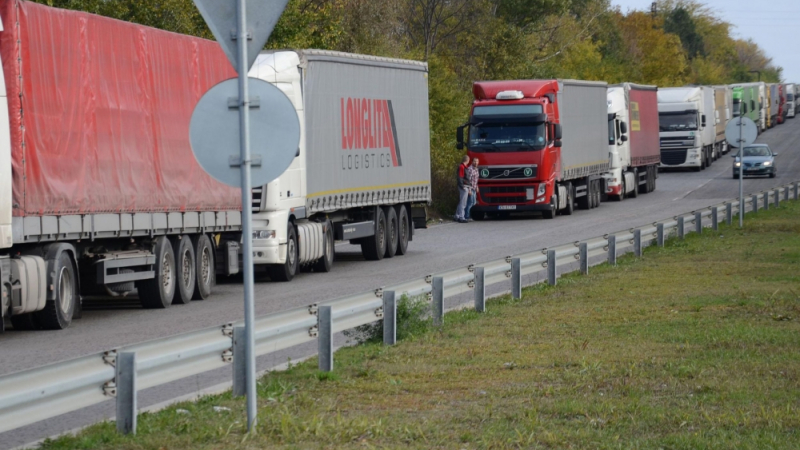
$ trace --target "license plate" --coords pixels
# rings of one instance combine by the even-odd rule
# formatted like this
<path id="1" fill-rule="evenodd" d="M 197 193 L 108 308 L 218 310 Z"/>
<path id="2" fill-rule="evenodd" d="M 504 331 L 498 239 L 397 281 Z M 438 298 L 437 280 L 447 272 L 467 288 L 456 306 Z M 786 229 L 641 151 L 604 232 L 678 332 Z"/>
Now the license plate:
<path id="1" fill-rule="evenodd" d="M 499 205 L 498 208 L 498 210 L 514 210 L 516 209 L 516 205 Z"/>

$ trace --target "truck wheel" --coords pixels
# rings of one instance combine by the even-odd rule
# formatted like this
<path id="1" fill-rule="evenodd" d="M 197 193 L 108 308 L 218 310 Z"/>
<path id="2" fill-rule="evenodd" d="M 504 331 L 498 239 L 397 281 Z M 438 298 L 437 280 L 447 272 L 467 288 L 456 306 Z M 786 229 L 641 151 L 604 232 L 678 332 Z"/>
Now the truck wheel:
<path id="1" fill-rule="evenodd" d="M 172 303 L 175 293 L 177 281 L 177 277 L 174 252 L 169 240 L 166 236 L 161 236 L 156 239 L 155 251 L 155 263 L 154 267 L 155 277 L 151 279 L 138 281 L 137 286 L 140 302 L 143 308 L 150 309 L 161 309 L 168 308 Z"/>
<path id="2" fill-rule="evenodd" d="M 543 219 L 554 219 L 556 214 L 558 210 L 558 201 L 557 196 L 555 193 L 551 196 L 550 205 L 550 209 L 542 212 Z"/>
<path id="3" fill-rule="evenodd" d="M 595 200 L 594 207 L 596 208 L 600 207 L 602 199 L 603 185 L 602 187 L 601 180 L 595 180 L 594 184 L 595 186 Z"/>
<path id="4" fill-rule="evenodd" d="M 196 260 L 194 248 L 192 244 L 191 239 L 188 235 L 184 235 L 177 239 L 173 239 L 172 244 L 176 259 L 176 275 L 177 287 L 172 304 L 186 304 L 190 303 L 194 294 L 197 273 L 196 270 Z"/>
<path id="5" fill-rule="evenodd" d="M 62 252 L 55 264 L 54 271 L 55 278 L 51 281 L 55 291 L 55 300 L 47 300 L 43 310 L 35 313 L 35 321 L 42 329 L 64 329 L 68 327 L 72 320 L 78 298 L 76 273 L 70 257 L 67 252 Z"/>
<path id="6" fill-rule="evenodd" d="M 321 272 L 326 273 L 331 271 L 333 265 L 335 254 L 335 249 L 332 224 L 328 221 L 325 225 L 325 233 L 323 234 L 324 244 L 323 242 L 324 251 L 323 256 L 316 261 L 313 266 L 314 272 Z"/>
<path id="7" fill-rule="evenodd" d="M 572 184 L 567 184 L 567 195 L 566 208 L 562 212 L 563 215 L 572 215 L 574 211 L 574 189 Z"/>
<path id="8" fill-rule="evenodd" d="M 375 218 L 375 235 L 363 239 L 361 246 L 363 256 L 368 260 L 379 260 L 383 259 L 386 249 L 386 218 L 382 208 L 377 208 L 377 215 Z"/>
<path id="9" fill-rule="evenodd" d="M 27 313 L 29 314 L 13 315 L 10 317 L 10 321 L 15 331 L 28 331 L 37 329 L 38 327 L 33 313 Z"/>
<path id="10" fill-rule="evenodd" d="M 297 238 L 295 227 L 292 223 L 289 223 L 287 233 L 286 256 L 286 260 L 284 264 L 270 266 L 269 271 L 271 279 L 275 281 L 287 282 L 292 280 L 299 270 L 299 260 Z"/>
<path id="11" fill-rule="evenodd" d="M 594 196 L 592 187 L 593 183 L 589 181 L 586 185 L 585 195 L 579 198 L 577 198 L 577 202 L 578 208 L 582 210 L 586 210 L 591 209 L 594 202 Z"/>
<path id="12" fill-rule="evenodd" d="M 633 177 L 634 181 L 634 185 L 630 195 L 632 199 L 633 198 L 637 198 L 639 194 L 639 177 L 638 170 L 634 170 L 633 174 L 635 175 Z"/>
<path id="13" fill-rule="evenodd" d="M 404 205 L 399 205 L 396 211 L 398 219 L 398 238 L 396 255 L 405 255 L 407 252 L 409 237 L 411 233 L 411 223 L 408 216 L 408 211 Z M 476 217 L 480 214 L 475 214 L 475 220 L 480 220 L 484 217 L 480 219 Z"/>
<path id="14" fill-rule="evenodd" d="M 210 296 L 215 279 L 215 270 L 214 251 L 208 236 L 204 234 L 196 236 L 193 236 L 192 240 L 194 248 L 195 260 L 195 282 L 194 293 L 192 297 L 193 300 L 204 300 Z"/>
<path id="15" fill-rule="evenodd" d="M 386 217 L 386 243 L 385 258 L 391 258 L 396 254 L 397 246 L 399 239 L 399 231 L 398 218 L 394 207 L 390 206 L 384 208 L 384 214 Z"/>

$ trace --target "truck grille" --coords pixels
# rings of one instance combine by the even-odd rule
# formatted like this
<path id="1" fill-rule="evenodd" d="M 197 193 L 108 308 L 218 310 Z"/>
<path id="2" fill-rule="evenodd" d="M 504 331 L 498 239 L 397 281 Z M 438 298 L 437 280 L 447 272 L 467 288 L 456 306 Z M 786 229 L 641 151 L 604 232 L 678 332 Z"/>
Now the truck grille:
<path id="1" fill-rule="evenodd" d="M 497 167 L 485 166 L 479 168 L 480 179 L 522 179 L 535 178 L 537 175 L 537 166 Z"/>
<path id="2" fill-rule="evenodd" d="M 526 188 L 533 188 L 533 186 L 498 186 L 496 187 L 479 187 L 482 202 L 489 204 L 513 204 L 524 203 L 528 201 L 526 198 Z"/>
<path id="3" fill-rule="evenodd" d="M 662 164 L 669 165 L 678 165 L 686 163 L 687 149 L 682 149 L 680 150 L 661 150 L 661 160 Z"/>
<path id="4" fill-rule="evenodd" d="M 262 200 L 264 196 L 265 192 L 265 187 L 261 187 L 257 188 L 252 188 L 252 212 L 260 212 L 262 205 Z"/>

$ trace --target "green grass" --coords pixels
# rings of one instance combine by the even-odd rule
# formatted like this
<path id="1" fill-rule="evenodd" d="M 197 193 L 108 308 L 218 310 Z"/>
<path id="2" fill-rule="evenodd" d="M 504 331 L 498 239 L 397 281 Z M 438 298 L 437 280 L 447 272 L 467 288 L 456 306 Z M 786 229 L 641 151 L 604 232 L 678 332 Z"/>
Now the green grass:
<path id="1" fill-rule="evenodd" d="M 118 436 L 113 422 L 93 426 L 78 435 L 44 443 L 45 449 L 399 448 L 670 449 L 800 449 L 800 204 L 785 203 L 747 220 L 743 232 L 733 227 L 670 241 L 665 248 L 647 247 L 643 258 L 621 257 L 617 266 L 592 267 L 590 276 L 565 275 L 557 287 L 537 286 L 525 290 L 522 301 L 504 297 L 489 302 L 483 315 L 467 309 L 446 315 L 443 327 L 435 328 L 406 314 L 413 325 L 400 345 L 389 348 L 373 342 L 336 352 L 334 374 L 321 374 L 312 360 L 259 380 L 259 420 L 256 434 L 246 434 L 243 402 L 227 394 L 181 404 L 158 413 L 140 415 L 138 436 Z M 230 412 L 213 412 L 213 406 L 229 406 Z"/>

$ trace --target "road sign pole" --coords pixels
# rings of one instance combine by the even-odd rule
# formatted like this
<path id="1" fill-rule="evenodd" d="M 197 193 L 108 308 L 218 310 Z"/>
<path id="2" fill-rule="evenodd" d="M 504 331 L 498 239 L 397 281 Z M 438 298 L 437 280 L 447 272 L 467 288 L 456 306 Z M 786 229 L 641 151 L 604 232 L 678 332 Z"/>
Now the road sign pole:
<path id="1" fill-rule="evenodd" d="M 241 190 L 242 192 L 243 270 L 244 292 L 244 314 L 246 341 L 245 357 L 246 361 L 246 384 L 247 426 L 248 432 L 253 432 L 257 420 L 256 397 L 254 327 L 254 282 L 252 254 L 252 201 L 251 180 L 250 131 L 249 113 L 250 103 L 248 87 L 248 52 L 247 48 L 248 38 L 245 0 L 237 0 L 237 36 L 239 95 Z"/>
<path id="2" fill-rule="evenodd" d="M 738 148 L 739 158 L 739 203 L 740 207 L 739 216 L 739 224 L 740 228 L 743 228 L 743 214 L 744 208 L 741 206 L 744 204 L 743 185 L 743 174 L 744 170 L 743 153 L 743 136 L 742 138 L 744 122 L 741 115 L 739 118 L 739 144 Z"/>

